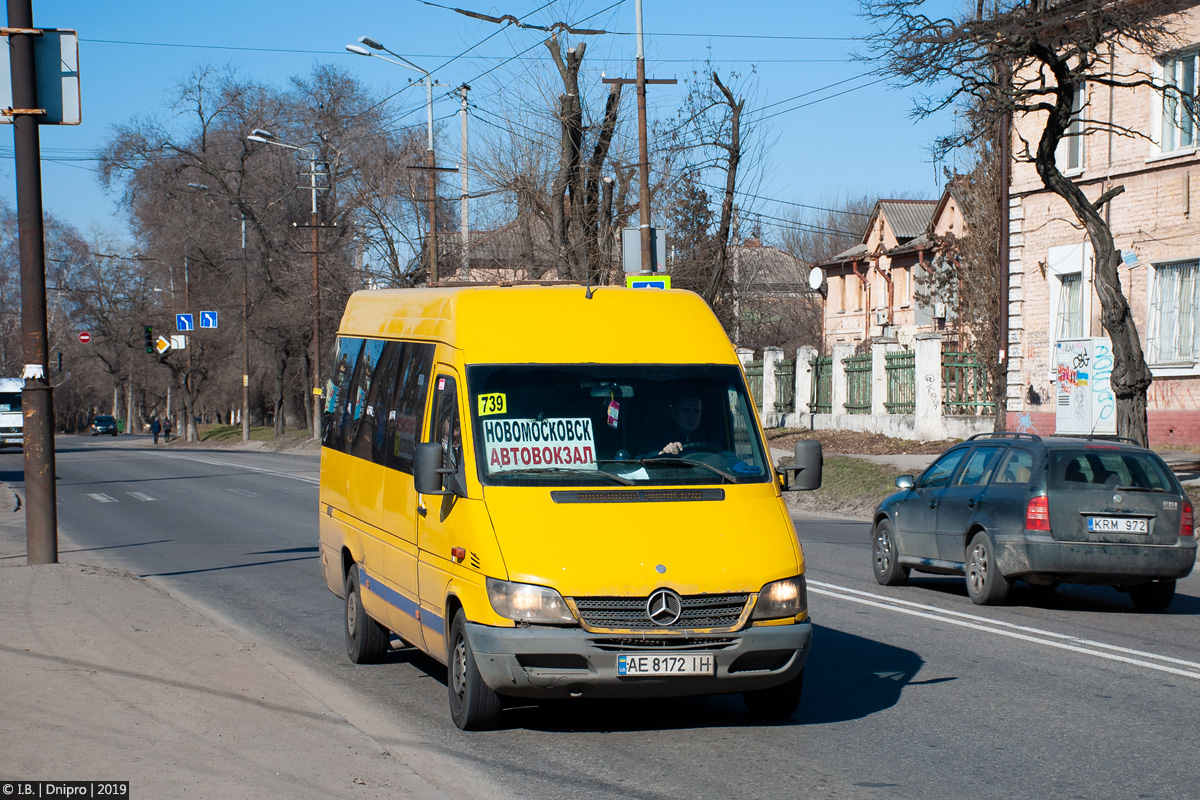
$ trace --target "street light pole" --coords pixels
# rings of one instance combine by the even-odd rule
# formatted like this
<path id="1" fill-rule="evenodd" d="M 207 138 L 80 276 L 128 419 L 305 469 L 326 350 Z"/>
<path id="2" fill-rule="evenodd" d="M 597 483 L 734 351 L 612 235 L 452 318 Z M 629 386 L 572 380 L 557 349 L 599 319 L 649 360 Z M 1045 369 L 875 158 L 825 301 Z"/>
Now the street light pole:
<path id="1" fill-rule="evenodd" d="M 241 257 L 243 270 L 242 293 L 242 328 L 243 362 L 241 420 L 243 441 L 247 443 L 250 439 L 250 426 L 248 412 L 248 383 L 249 361 L 248 322 L 248 268 L 246 256 L 246 219 L 243 213 L 241 219 Z"/>
<path id="2" fill-rule="evenodd" d="M 278 139 L 273 133 L 262 129 L 255 129 L 246 138 L 250 141 L 284 147 L 304 154 L 309 163 L 311 202 L 312 256 L 312 294 L 313 350 L 312 391 L 313 439 L 317 441 L 322 439 L 320 364 L 321 345 L 320 340 L 319 249 L 318 227 L 316 170 L 317 154 L 315 149 L 288 143 Z"/>
<path id="3" fill-rule="evenodd" d="M 428 281 L 429 285 L 436 285 L 439 279 L 438 257 L 439 253 L 436 232 L 436 175 L 437 169 L 434 146 L 432 102 L 432 79 L 430 73 L 402 56 L 387 48 L 377 40 L 364 36 L 358 39 L 365 47 L 358 45 L 346 45 L 346 50 L 359 55 L 374 57 L 392 64 L 419 72 L 423 75 L 427 98 L 427 131 L 426 180 L 428 228 L 429 276 Z M 396 60 L 378 55 L 367 48 L 390 53 Z"/>

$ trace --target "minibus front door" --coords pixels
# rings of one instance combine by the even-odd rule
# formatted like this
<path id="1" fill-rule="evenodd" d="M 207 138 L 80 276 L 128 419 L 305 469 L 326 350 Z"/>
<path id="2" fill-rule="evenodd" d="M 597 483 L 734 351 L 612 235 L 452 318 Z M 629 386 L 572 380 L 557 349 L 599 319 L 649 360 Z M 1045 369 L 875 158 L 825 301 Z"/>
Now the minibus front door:
<path id="1" fill-rule="evenodd" d="M 443 480 L 443 495 L 418 495 L 418 580 L 421 608 L 421 620 L 427 652 L 437 655 L 445 653 L 445 638 L 452 621 L 445 618 L 445 596 L 451 578 L 452 548 L 459 543 L 451 542 L 451 513 L 460 496 L 453 490 L 461 486 L 461 473 L 446 474 Z M 426 428 L 426 441 L 441 445 L 443 453 L 443 466 L 459 470 L 463 463 L 462 429 L 456 378 L 453 368 L 438 364 L 433 381 L 433 397 L 430 406 L 430 423 Z"/>

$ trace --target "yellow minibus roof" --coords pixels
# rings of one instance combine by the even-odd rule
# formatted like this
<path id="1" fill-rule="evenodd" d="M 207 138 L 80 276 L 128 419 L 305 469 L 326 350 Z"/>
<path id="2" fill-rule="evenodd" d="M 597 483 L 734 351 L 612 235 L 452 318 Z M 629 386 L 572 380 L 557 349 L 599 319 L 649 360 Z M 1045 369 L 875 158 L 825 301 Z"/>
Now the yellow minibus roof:
<path id="1" fill-rule="evenodd" d="M 469 363 L 560 363 L 583 362 L 630 363 L 736 363 L 736 352 L 715 316 L 699 295 L 683 290 L 633 289 L 606 286 L 594 287 L 589 300 L 582 285 L 521 285 L 513 286 L 482 286 L 359 291 L 350 296 L 338 334 L 380 338 L 405 338 L 440 341 L 463 350 Z"/>

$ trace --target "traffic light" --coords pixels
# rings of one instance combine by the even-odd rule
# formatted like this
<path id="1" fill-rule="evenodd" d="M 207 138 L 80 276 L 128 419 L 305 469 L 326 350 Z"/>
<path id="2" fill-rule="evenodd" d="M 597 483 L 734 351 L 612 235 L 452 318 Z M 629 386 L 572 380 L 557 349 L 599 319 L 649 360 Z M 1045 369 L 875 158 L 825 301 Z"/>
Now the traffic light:
<path id="1" fill-rule="evenodd" d="M 153 328 L 150 326 L 145 326 L 144 331 L 145 348 L 147 353 L 153 354 L 155 349 L 154 347 Z"/>

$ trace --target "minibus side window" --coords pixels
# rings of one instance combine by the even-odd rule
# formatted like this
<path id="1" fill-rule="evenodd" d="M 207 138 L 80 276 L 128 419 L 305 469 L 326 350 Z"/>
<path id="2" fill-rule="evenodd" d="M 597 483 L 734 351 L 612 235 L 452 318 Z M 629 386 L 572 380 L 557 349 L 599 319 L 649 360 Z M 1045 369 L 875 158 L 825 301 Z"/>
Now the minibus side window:
<path id="1" fill-rule="evenodd" d="M 365 377 L 363 383 L 368 385 L 364 406 L 353 441 L 349 445 L 348 452 L 355 457 L 372 460 L 374 451 L 382 453 L 386 422 L 394 388 L 398 360 L 402 346 L 400 342 L 385 342 L 382 347 L 378 362 L 369 381 Z M 368 355 L 375 343 L 369 341 L 367 349 Z"/>
<path id="2" fill-rule="evenodd" d="M 429 440 L 441 445 L 443 452 L 443 468 L 458 470 L 462 462 L 462 439 L 455 378 L 440 374 L 436 379 L 436 386 L 433 409 L 433 424 L 431 428 Z M 443 490 L 454 490 L 457 476 L 453 474 L 443 475 Z"/>
<path id="3" fill-rule="evenodd" d="M 325 410 L 324 432 L 323 446 L 341 450 L 344 433 L 351 411 L 346 402 L 350 382 L 355 372 L 364 339 L 351 337 L 338 337 L 338 352 L 330 385 L 329 395 Z"/>
<path id="4" fill-rule="evenodd" d="M 385 463 L 387 467 L 412 475 L 414 454 L 426 402 L 435 347 L 431 344 L 405 342 L 400 360 L 392 406 L 389 410 L 388 438 L 385 444 Z"/>

